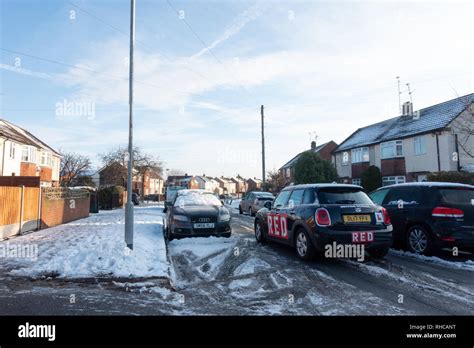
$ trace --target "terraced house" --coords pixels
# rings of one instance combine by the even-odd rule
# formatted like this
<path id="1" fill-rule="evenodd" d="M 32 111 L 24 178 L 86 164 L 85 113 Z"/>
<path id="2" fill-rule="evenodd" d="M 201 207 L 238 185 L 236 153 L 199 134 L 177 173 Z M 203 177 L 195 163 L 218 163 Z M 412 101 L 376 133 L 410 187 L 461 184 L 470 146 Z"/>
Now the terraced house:
<path id="1" fill-rule="evenodd" d="M 369 166 L 374 165 L 380 168 L 384 185 L 416 181 L 425 181 L 429 173 L 441 171 L 454 171 L 471 170 L 474 165 L 473 151 L 474 147 L 474 137 L 465 129 L 473 129 L 474 94 L 470 94 L 416 111 L 414 111 L 411 102 L 404 103 L 402 115 L 357 130 L 340 144 L 333 152 L 333 159 L 339 176 L 347 183 L 360 184 L 362 175 Z"/>
<path id="2" fill-rule="evenodd" d="M 0 176 L 40 176 L 40 185 L 46 187 L 59 185 L 60 166 L 61 155 L 45 143 L 28 131 L 3 119 L 0 119 Z"/>

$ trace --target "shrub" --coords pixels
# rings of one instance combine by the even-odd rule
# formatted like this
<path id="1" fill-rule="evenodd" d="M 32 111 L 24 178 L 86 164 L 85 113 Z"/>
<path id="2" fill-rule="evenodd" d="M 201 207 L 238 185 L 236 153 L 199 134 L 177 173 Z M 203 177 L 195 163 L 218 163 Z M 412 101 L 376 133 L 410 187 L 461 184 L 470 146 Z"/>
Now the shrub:
<path id="1" fill-rule="evenodd" d="M 303 153 L 297 161 L 294 168 L 295 173 L 294 178 L 296 184 L 317 183 L 327 183 L 332 182 L 337 180 L 337 172 L 335 168 L 332 163 L 328 161 L 323 159 L 317 154 L 309 151 L 308 151 Z"/>
<path id="2" fill-rule="evenodd" d="M 380 170 L 377 166 L 372 165 L 362 174 L 361 179 L 361 185 L 365 190 L 365 191 L 370 193 L 383 185 L 382 178 L 382 176 Z"/>
<path id="3" fill-rule="evenodd" d="M 432 173 L 427 176 L 427 181 L 446 182 L 460 183 L 474 185 L 474 173 L 465 172 L 447 171 L 443 171 L 441 172 Z"/>

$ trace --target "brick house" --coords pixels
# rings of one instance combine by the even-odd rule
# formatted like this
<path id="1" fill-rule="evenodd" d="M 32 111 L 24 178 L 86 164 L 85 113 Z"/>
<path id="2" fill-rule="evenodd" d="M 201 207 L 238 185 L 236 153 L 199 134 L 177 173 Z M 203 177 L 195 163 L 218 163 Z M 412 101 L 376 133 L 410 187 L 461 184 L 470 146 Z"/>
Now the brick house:
<path id="1" fill-rule="evenodd" d="M 236 191 L 237 195 L 242 196 L 247 192 L 247 189 L 248 187 L 246 179 L 245 179 L 239 175 L 238 175 L 235 177 L 230 178 L 231 181 L 235 183 L 236 187 Z"/>
<path id="2" fill-rule="evenodd" d="M 195 177 L 191 175 L 186 174 L 184 175 L 168 176 L 166 182 L 166 186 L 179 186 L 186 187 L 189 189 L 199 189 L 199 184 Z"/>
<path id="3" fill-rule="evenodd" d="M 412 104 L 408 102 L 403 105 L 403 111 L 402 115 L 358 129 L 338 146 L 334 151 L 334 160 L 339 177 L 349 183 L 360 184 L 362 175 L 369 166 L 376 165 L 381 171 L 384 185 L 416 181 L 424 181 L 429 173 L 441 171 L 460 171 L 474 165 L 474 159 L 465 152 L 465 148 L 474 148 L 474 139 L 459 132 L 459 123 L 471 122 L 471 128 L 474 128 L 472 114 L 474 93 L 438 104 L 413 112 Z"/>
<path id="4" fill-rule="evenodd" d="M 213 178 L 219 183 L 219 185 L 222 190 L 223 194 L 233 195 L 236 194 L 236 183 L 229 178 L 227 178 L 222 176 L 220 177 Z"/>
<path id="5" fill-rule="evenodd" d="M 214 178 L 206 176 L 204 173 L 202 176 L 195 176 L 195 178 L 198 183 L 199 189 L 207 190 L 218 194 L 222 194 L 222 190 L 220 188 L 219 182 L 214 179 Z"/>
<path id="6" fill-rule="evenodd" d="M 246 184 L 247 182 L 247 192 L 254 191 L 260 191 L 263 183 L 262 180 L 258 179 L 254 177 L 255 178 L 251 178 L 247 179 Z"/>
<path id="7" fill-rule="evenodd" d="M 0 119 L 0 176 L 40 176 L 40 185 L 44 187 L 59 186 L 61 155 L 48 145 L 28 131 L 3 119 Z"/>
<path id="8" fill-rule="evenodd" d="M 320 145 L 316 147 L 316 142 L 312 140 L 310 149 L 302 152 L 298 154 L 280 168 L 279 170 L 282 175 L 286 180 L 289 183 L 294 181 L 294 167 L 296 163 L 303 153 L 311 151 L 318 154 L 322 158 L 328 161 L 332 161 L 332 152 L 336 149 L 337 145 L 334 141 L 330 141 Z"/>

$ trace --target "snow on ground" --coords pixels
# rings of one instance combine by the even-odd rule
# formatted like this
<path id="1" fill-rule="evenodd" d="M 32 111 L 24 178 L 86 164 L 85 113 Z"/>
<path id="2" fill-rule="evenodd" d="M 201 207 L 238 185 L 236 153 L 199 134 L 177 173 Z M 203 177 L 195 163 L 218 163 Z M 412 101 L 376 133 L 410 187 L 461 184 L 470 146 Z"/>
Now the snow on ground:
<path id="1" fill-rule="evenodd" d="M 10 270 L 10 275 L 33 277 L 49 276 L 63 278 L 84 278 L 100 276 L 109 277 L 169 277 L 169 266 L 166 256 L 166 249 L 162 231 L 163 222 L 161 206 L 148 204 L 134 208 L 135 215 L 134 236 L 134 251 L 129 251 L 124 241 L 124 210 L 102 211 L 98 214 L 93 214 L 89 217 L 66 224 L 50 228 L 1 242 L 0 245 L 6 243 L 19 246 L 37 245 L 38 251 L 37 259 L 27 258 L 0 258 L 0 266 Z"/>
<path id="2" fill-rule="evenodd" d="M 426 256 L 413 253 L 405 251 L 396 250 L 392 249 L 391 252 L 394 254 L 406 257 L 408 257 L 431 263 L 440 265 L 448 267 L 466 270 L 474 271 L 474 261 L 470 260 L 467 260 L 463 262 L 457 261 L 456 262 L 445 260 L 435 256 Z"/>
<path id="3" fill-rule="evenodd" d="M 230 210 L 238 210 L 241 199 L 240 198 L 238 199 L 229 199 L 225 201 L 225 206 Z"/>
<path id="4" fill-rule="evenodd" d="M 234 271 L 234 275 L 237 276 L 243 275 L 252 274 L 259 271 L 271 268 L 271 266 L 266 262 L 258 258 L 254 257 L 253 257 L 236 267 L 238 268 Z"/>

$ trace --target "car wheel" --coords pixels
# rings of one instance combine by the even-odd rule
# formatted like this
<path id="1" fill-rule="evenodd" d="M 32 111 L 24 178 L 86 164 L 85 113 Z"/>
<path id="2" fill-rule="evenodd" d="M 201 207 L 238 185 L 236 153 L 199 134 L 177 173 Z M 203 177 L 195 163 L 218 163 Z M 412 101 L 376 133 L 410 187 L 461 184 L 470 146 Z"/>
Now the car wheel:
<path id="1" fill-rule="evenodd" d="M 264 243 L 266 240 L 265 236 L 264 235 L 264 227 L 262 223 L 258 220 L 257 220 L 254 225 L 255 235 L 256 240 L 260 243 Z"/>
<path id="2" fill-rule="evenodd" d="M 385 257 L 387 254 L 389 250 L 389 247 L 385 247 L 383 248 L 379 248 L 367 250 L 370 256 L 376 259 L 380 259 Z"/>
<path id="3" fill-rule="evenodd" d="M 222 237 L 229 238 L 231 237 L 231 232 L 227 232 L 229 233 L 225 233 L 221 235 Z"/>
<path id="4" fill-rule="evenodd" d="M 169 226 L 167 226 L 165 236 L 166 234 L 166 238 L 168 241 L 172 241 L 174 239 L 173 235 L 170 230 Z"/>
<path id="5" fill-rule="evenodd" d="M 243 214 L 242 208 L 239 204 L 239 214 Z"/>
<path id="6" fill-rule="evenodd" d="M 254 215 L 256 214 L 252 211 L 252 207 L 249 207 L 249 215 L 252 217 L 256 216 Z"/>
<path id="7" fill-rule="evenodd" d="M 407 246 L 410 251 L 417 254 L 426 254 L 431 251 L 432 245 L 431 237 L 426 229 L 420 226 L 416 225 L 409 228 L 407 235 Z"/>
<path id="8" fill-rule="evenodd" d="M 315 253 L 315 249 L 306 230 L 302 228 L 301 228 L 296 231 L 295 246 L 298 257 L 304 260 L 310 260 L 314 258 Z"/>

